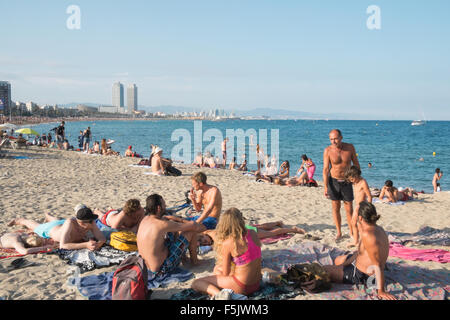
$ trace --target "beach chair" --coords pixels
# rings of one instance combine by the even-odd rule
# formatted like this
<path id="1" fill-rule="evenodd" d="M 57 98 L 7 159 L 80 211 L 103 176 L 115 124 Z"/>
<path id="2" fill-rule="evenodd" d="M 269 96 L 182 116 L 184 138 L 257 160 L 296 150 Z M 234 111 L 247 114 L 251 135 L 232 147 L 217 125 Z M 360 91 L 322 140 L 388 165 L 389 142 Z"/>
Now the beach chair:
<path id="1" fill-rule="evenodd" d="M 14 149 L 20 149 L 24 147 L 27 149 L 28 149 L 28 145 L 26 141 L 17 139 L 18 140 L 12 140 L 10 141 L 13 148 Z"/>

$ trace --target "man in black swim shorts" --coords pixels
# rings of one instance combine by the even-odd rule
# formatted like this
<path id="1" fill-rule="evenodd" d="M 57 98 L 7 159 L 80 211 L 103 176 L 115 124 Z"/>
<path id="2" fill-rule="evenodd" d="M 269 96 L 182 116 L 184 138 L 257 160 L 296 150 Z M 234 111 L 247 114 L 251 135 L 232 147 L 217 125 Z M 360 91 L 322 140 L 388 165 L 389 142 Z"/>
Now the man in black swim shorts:
<path id="1" fill-rule="evenodd" d="M 346 212 L 348 225 L 350 230 L 350 235 L 353 234 L 351 219 L 352 219 L 353 208 L 352 204 L 353 200 L 353 191 L 352 184 L 345 180 L 345 172 L 352 164 L 360 168 L 355 149 L 352 144 L 342 142 L 343 137 L 340 130 L 336 129 L 330 131 L 329 136 L 331 144 L 324 151 L 324 165 L 323 169 L 324 195 L 332 201 L 332 208 L 333 218 L 337 230 L 336 241 L 342 237 L 341 226 L 341 214 L 340 216 L 341 201 L 344 201 L 344 205 Z"/>

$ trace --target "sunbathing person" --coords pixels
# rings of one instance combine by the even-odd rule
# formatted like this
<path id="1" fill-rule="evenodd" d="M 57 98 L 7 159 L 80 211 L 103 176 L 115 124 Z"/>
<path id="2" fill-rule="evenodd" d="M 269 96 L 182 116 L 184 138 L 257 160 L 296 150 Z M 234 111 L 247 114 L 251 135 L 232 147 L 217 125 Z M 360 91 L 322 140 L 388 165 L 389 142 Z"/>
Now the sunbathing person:
<path id="1" fill-rule="evenodd" d="M 92 251 L 97 250 L 106 242 L 106 240 L 103 234 L 98 228 L 94 221 L 99 217 L 86 207 L 77 210 L 76 217 L 63 220 L 58 219 L 46 213 L 46 219 L 47 223 L 40 224 L 32 220 L 21 218 L 16 219 L 10 222 L 8 226 L 17 225 L 23 225 L 44 239 L 52 239 L 57 242 L 59 242 L 59 248 L 72 250 L 81 249 L 88 249 Z"/>
<path id="2" fill-rule="evenodd" d="M 389 255 L 389 241 L 384 229 L 375 223 L 380 217 L 377 213 L 374 205 L 365 201 L 359 204 L 358 219 L 359 234 L 361 238 L 355 253 L 337 257 L 332 265 L 323 266 L 330 276 L 332 282 L 350 284 L 365 284 L 370 275 L 375 273 L 377 284 L 377 292 L 379 297 L 384 299 L 395 300 L 395 297 L 385 291 L 385 287 L 384 268 Z"/>
<path id="3" fill-rule="evenodd" d="M 220 190 L 215 186 L 207 184 L 207 176 L 202 172 L 196 172 L 191 178 L 192 187 L 190 191 L 190 198 L 194 207 L 197 212 L 201 212 L 201 214 L 187 219 L 193 220 L 199 223 L 203 223 L 207 229 L 213 229 L 216 227 L 222 208 L 222 198 Z"/>
<path id="4" fill-rule="evenodd" d="M 288 185 L 293 186 L 302 185 L 300 186 L 306 185 L 307 182 L 313 179 L 316 168 L 316 167 L 313 161 L 305 154 L 301 156 L 302 160 L 302 164 L 300 166 L 299 170 L 297 171 L 297 175 L 300 174 L 300 176 L 289 180 Z"/>
<path id="5" fill-rule="evenodd" d="M 245 158 L 244 160 L 238 169 L 240 171 L 248 171 L 247 165 L 247 161 Z"/>
<path id="6" fill-rule="evenodd" d="M 230 292 L 222 289 L 229 289 L 239 294 L 248 295 L 259 290 L 261 278 L 261 244 L 255 231 L 246 229 L 242 214 L 237 208 L 231 208 L 224 212 L 221 217 L 217 226 L 215 247 L 218 257 L 218 261 L 214 271 L 214 275 L 205 277 L 195 280 L 192 284 L 192 288 L 197 291 L 209 294 L 214 299 L 230 299 Z M 233 262 L 235 266 L 233 271 L 232 266 Z"/>
<path id="7" fill-rule="evenodd" d="M 236 166 L 237 166 L 236 161 L 236 157 L 233 157 L 232 161 L 231 161 L 229 166 L 229 170 L 233 170 L 237 169 Z"/>
<path id="8" fill-rule="evenodd" d="M 203 162 L 203 157 L 201 152 L 199 152 L 196 157 L 193 163 L 192 164 L 197 167 L 200 168 L 202 166 Z"/>
<path id="9" fill-rule="evenodd" d="M 276 222 L 271 222 L 258 225 L 245 225 L 246 229 L 255 231 L 259 239 L 269 238 L 284 234 L 291 233 L 305 234 L 304 230 L 295 226 L 290 228 L 291 227 L 285 227 L 282 221 L 278 221 Z M 217 230 L 206 230 L 200 234 L 198 238 L 199 242 L 199 246 L 209 246 L 213 245 L 216 235 Z"/>
<path id="10" fill-rule="evenodd" d="M 162 148 L 158 147 L 156 147 L 153 153 L 153 155 L 151 161 L 151 166 L 153 174 L 160 175 L 165 175 L 166 171 L 166 167 L 163 162 L 162 157 L 162 152 L 163 152 Z"/>
<path id="11" fill-rule="evenodd" d="M 139 200 L 135 199 L 129 199 L 124 205 L 123 209 L 118 209 L 116 210 L 112 209 L 104 213 L 98 209 L 94 209 L 94 214 L 97 214 L 101 223 L 114 229 L 122 231 L 122 230 L 135 232 L 136 234 L 139 227 L 139 225 L 145 214 L 145 210 L 142 207 Z"/>
<path id="12" fill-rule="evenodd" d="M 418 195 L 416 191 L 410 188 L 405 188 L 407 189 L 401 188 L 400 190 L 393 186 L 393 182 L 391 180 L 387 180 L 380 193 L 379 198 L 381 201 L 395 203 L 399 201 L 405 201 L 412 200 L 414 195 Z M 386 199 L 383 198 L 386 196 Z"/>
<path id="13" fill-rule="evenodd" d="M 9 249 L 14 249 L 20 254 L 24 255 L 42 252 L 51 249 L 56 248 L 60 245 L 55 242 L 50 242 L 43 238 L 38 236 L 33 232 L 23 232 L 15 231 L 17 232 L 6 233 L 0 237 L 0 248 Z"/>
<path id="14" fill-rule="evenodd" d="M 199 263 L 197 256 L 197 234 L 205 230 L 204 226 L 193 221 L 188 221 L 181 223 L 169 220 L 164 217 L 166 210 L 166 205 L 164 199 L 159 195 L 153 194 L 146 198 L 146 215 L 140 224 L 137 234 L 137 244 L 139 253 L 145 262 L 150 276 L 161 275 L 167 274 L 173 271 L 180 263 L 187 250 L 189 250 L 190 262 L 194 265 Z"/>

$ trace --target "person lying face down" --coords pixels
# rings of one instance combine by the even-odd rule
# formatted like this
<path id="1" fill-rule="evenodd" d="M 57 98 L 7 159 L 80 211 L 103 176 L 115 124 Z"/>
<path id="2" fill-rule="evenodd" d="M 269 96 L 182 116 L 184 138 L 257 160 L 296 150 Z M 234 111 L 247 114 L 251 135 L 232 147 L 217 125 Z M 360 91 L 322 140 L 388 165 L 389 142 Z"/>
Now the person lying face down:
<path id="1" fill-rule="evenodd" d="M 0 237 L 0 248 L 9 249 L 14 249 L 20 254 L 24 255 L 36 253 L 59 247 L 58 246 L 58 243 L 46 241 L 44 238 L 40 237 L 32 232 L 23 232 L 17 231 L 15 232 L 7 233 Z"/>
<path id="2" fill-rule="evenodd" d="M 123 208 L 124 209 L 110 210 L 104 213 L 98 209 L 94 209 L 94 213 L 98 215 L 101 223 L 114 229 L 127 231 L 131 231 L 137 233 L 139 225 L 145 214 L 145 210 L 141 205 L 139 200 L 135 199 L 128 199 Z"/>

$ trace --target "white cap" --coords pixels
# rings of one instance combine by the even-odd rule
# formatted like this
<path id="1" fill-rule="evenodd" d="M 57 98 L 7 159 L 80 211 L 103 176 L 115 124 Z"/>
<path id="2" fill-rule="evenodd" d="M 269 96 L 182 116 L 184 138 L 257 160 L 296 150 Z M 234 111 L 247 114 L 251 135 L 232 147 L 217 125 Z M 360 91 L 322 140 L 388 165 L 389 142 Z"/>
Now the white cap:
<path id="1" fill-rule="evenodd" d="M 163 148 L 157 147 L 156 147 L 153 152 L 153 154 L 156 154 L 164 150 L 161 149 Z"/>
<path id="2" fill-rule="evenodd" d="M 398 190 L 399 191 L 401 192 L 405 190 L 403 187 L 399 187 Z"/>
<path id="3" fill-rule="evenodd" d="M 75 213 L 77 213 L 80 209 L 85 208 L 87 208 L 87 206 L 83 204 L 79 203 L 81 204 L 77 204 L 74 209 Z"/>

